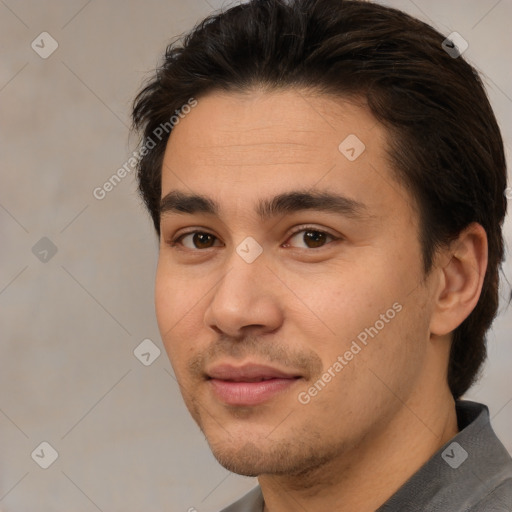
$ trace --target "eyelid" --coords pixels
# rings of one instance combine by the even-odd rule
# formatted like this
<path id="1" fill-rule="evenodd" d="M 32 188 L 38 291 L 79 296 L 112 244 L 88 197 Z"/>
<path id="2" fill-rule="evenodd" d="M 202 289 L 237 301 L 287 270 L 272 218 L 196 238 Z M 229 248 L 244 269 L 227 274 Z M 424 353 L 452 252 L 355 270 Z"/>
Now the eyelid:
<path id="1" fill-rule="evenodd" d="M 340 236 L 333 233 L 328 229 L 326 228 L 311 224 L 301 224 L 303 225 L 295 226 L 292 230 L 288 235 L 288 237 L 292 236 L 302 231 L 308 231 L 306 230 L 322 232 L 329 235 L 335 238 Z"/>
<path id="2" fill-rule="evenodd" d="M 332 241 L 336 241 L 344 238 L 340 235 L 335 234 L 324 228 L 321 228 L 313 225 L 309 225 L 305 224 L 300 226 L 295 227 L 294 230 L 287 235 L 286 240 L 287 241 L 294 236 L 304 231 L 313 231 L 325 234 L 333 239 Z M 315 249 L 320 249 L 333 242 L 329 242 L 324 245 Z M 304 248 L 299 248 L 302 249 Z M 307 249 L 310 250 L 312 249 Z"/>
<path id="3" fill-rule="evenodd" d="M 191 249 L 183 246 L 180 242 L 182 238 L 188 235 L 199 233 L 206 234 L 210 235 L 215 238 L 216 241 L 220 241 L 219 237 L 207 229 L 195 227 L 196 228 L 190 228 L 186 231 L 181 232 L 180 231 L 178 235 L 174 235 L 166 242 L 172 247 L 180 246 L 185 249 L 191 251 L 204 251 L 207 249 Z"/>
<path id="4" fill-rule="evenodd" d="M 293 227 L 293 230 L 286 235 L 286 240 L 281 246 L 294 236 L 304 231 L 313 231 L 325 234 L 334 240 L 328 242 L 323 246 L 315 249 L 321 249 L 321 248 L 333 242 L 344 238 L 340 235 L 335 234 L 324 228 L 308 224 Z M 220 241 L 219 237 L 207 229 L 195 227 L 196 228 L 190 228 L 186 231 L 181 232 L 177 235 L 175 235 L 167 242 L 171 247 L 182 246 L 180 247 L 190 251 L 204 251 L 213 248 L 215 246 L 204 249 L 191 249 L 183 246 L 179 241 L 184 237 L 188 235 L 199 233 L 207 234 L 213 236 L 218 241 Z M 297 248 L 301 250 L 305 248 Z"/>

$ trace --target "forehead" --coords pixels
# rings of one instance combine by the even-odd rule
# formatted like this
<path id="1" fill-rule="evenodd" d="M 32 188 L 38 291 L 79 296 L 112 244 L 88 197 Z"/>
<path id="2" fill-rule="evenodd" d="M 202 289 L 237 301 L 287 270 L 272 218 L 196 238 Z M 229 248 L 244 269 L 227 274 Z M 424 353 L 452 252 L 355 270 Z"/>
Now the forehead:
<path id="1" fill-rule="evenodd" d="M 267 92 L 256 90 L 239 93 L 215 92 L 199 98 L 197 106 L 175 126 L 167 144 L 162 171 L 162 197 L 174 190 L 213 197 L 221 205 L 226 202 L 240 210 L 243 205 L 255 204 L 255 199 L 271 197 L 289 190 L 333 190 L 362 203 L 375 203 L 376 208 L 387 199 L 390 205 L 398 200 L 409 204 L 409 198 L 405 190 L 394 180 L 387 153 L 386 131 L 364 106 L 348 100 L 295 89 Z"/>
<path id="2" fill-rule="evenodd" d="M 214 92 L 200 98 L 197 105 L 174 129 L 168 141 L 168 151 L 174 151 L 179 146 L 200 148 L 204 151 L 194 155 L 194 159 L 214 157 L 229 163 L 229 157 L 236 154 L 247 155 L 255 153 L 262 157 L 272 156 L 276 159 L 280 154 L 284 162 L 289 155 L 297 153 L 317 159 L 326 149 L 330 155 L 337 153 L 339 143 L 351 133 L 364 138 L 369 131 L 373 138 L 378 137 L 384 139 L 384 130 L 366 108 L 353 101 L 297 89 L 266 91 L 254 89 L 242 92 Z"/>

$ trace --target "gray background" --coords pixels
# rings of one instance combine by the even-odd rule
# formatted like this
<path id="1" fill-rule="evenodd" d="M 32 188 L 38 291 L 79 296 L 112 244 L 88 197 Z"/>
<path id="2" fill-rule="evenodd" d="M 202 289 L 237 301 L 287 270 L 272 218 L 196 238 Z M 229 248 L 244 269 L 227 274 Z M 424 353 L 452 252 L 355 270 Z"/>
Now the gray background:
<path id="1" fill-rule="evenodd" d="M 223 4 L 220 0 L 159 1 L 83 0 L 54 1 L 0 0 L 0 235 L 0 325 L 2 330 L 0 352 L 0 511 L 187 511 L 193 507 L 200 512 L 215 511 L 253 486 L 256 481 L 228 473 L 214 461 L 203 438 L 184 407 L 157 330 L 153 308 L 153 282 L 158 248 L 151 225 L 136 194 L 132 173 L 101 201 L 94 198 L 91 191 L 102 184 L 125 162 L 136 144 L 128 135 L 130 105 L 136 91 L 155 65 L 169 40 L 193 26 L 200 19 Z M 446 34 L 457 30 L 470 44 L 465 56 L 486 75 L 485 81 L 508 145 L 512 137 L 511 0 L 390 0 L 386 2 L 429 22 Z M 489 404 L 495 430 L 512 453 L 511 308 L 503 308 L 490 336 L 489 357 L 481 380 L 466 397 Z M 163 353 L 150 365 L 145 367 L 132 353 L 142 340 L 150 338 Z M 42 31 L 48 31 L 60 46 L 48 59 L 42 59 L 30 46 Z M 48 469 L 42 469 L 30 456 L 43 440 L 51 444 L 60 456 Z M 48 237 L 58 249 L 54 256 L 44 254 L 45 242 L 34 255 L 32 248 L 42 237 Z M 512 260 L 509 255 L 503 271 L 510 281 Z M 512 231 L 509 218 L 505 231 L 509 249 Z M 506 284 L 501 293 L 505 299 L 511 290 Z"/>

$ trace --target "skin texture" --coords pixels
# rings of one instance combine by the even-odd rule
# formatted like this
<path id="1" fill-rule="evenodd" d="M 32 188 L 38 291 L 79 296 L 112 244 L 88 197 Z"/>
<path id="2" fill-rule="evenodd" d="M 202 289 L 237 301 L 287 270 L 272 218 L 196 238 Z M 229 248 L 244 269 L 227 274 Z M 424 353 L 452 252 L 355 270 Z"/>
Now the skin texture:
<path id="1" fill-rule="evenodd" d="M 394 179 L 387 152 L 386 131 L 363 105 L 302 90 L 265 91 L 256 89 L 242 93 L 210 93 L 175 127 L 167 145 L 162 172 L 162 198 L 173 191 L 207 196 L 219 204 L 219 214 L 166 212 L 162 214 L 160 249 L 155 294 L 157 317 L 162 338 L 190 413 L 203 431 L 215 456 L 228 470 L 259 477 L 268 511 L 310 510 L 373 511 L 390 497 L 434 452 L 458 432 L 455 411 L 446 376 L 452 330 L 466 318 L 478 300 L 486 264 L 486 235 L 479 225 L 471 225 L 451 246 L 438 253 L 433 271 L 424 276 L 418 234 L 418 216 L 411 195 Z M 248 362 L 266 364 L 301 377 L 262 404 L 250 406 L 225 405 L 213 392 L 206 373 L 220 362 L 240 367 Z M 263 219 L 257 213 L 258 202 L 291 191 L 315 191 L 341 194 L 364 205 L 356 215 L 306 209 Z M 363 347 L 339 372 L 332 365 L 349 350 L 359 334 L 382 318 L 394 306 L 401 309 Z M 351 133 L 365 143 L 365 150 L 352 162 L 337 147 Z M 264 251 L 249 264 L 235 250 L 250 235 Z M 331 367 L 331 379 L 305 404 L 298 401 Z M 315 234 L 316 248 L 304 236 L 304 229 L 326 231 L 330 236 Z M 214 235 L 210 237 L 180 236 L 193 230 Z"/>

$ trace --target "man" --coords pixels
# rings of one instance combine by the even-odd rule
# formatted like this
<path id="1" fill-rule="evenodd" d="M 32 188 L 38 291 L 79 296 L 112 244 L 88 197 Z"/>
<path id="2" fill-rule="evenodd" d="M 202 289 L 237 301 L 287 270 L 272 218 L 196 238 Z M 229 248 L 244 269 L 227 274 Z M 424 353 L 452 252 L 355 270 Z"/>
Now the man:
<path id="1" fill-rule="evenodd" d="M 142 194 L 161 241 L 155 295 L 159 329 L 189 411 L 205 435 L 216 458 L 227 470 L 258 477 L 260 486 L 224 511 L 467 511 L 512 510 L 512 460 L 491 429 L 486 406 L 459 400 L 475 379 L 485 357 L 485 336 L 498 307 L 498 270 L 503 257 L 502 225 L 506 209 L 506 168 L 500 131 L 476 72 L 461 58 L 457 42 L 399 11 L 366 2 L 339 0 L 254 0 L 204 20 L 183 41 L 170 44 L 161 68 L 136 98 L 133 124 L 143 133 L 138 176 Z"/>

